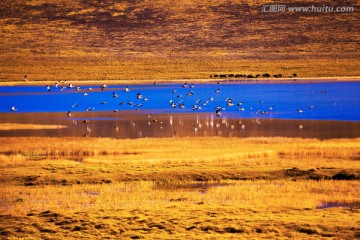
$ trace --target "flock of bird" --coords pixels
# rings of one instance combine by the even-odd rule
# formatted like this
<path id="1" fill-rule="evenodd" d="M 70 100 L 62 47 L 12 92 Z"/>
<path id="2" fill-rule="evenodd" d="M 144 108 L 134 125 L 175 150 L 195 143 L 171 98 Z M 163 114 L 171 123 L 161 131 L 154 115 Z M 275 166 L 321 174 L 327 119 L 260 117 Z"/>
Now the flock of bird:
<path id="1" fill-rule="evenodd" d="M 186 82 L 178 88 L 171 90 L 171 97 L 169 101 L 170 108 L 175 108 L 184 109 L 188 107 L 184 103 L 190 103 L 192 111 L 198 111 L 203 110 L 207 105 L 212 106 L 212 108 L 207 107 L 206 111 L 213 111 L 217 117 L 221 117 L 227 108 L 237 107 L 237 111 L 245 111 L 244 102 L 242 101 L 235 102 L 234 97 L 230 96 L 224 99 L 223 105 L 217 106 L 213 104 L 214 98 L 221 90 L 220 86 L 223 82 L 219 81 L 217 83 L 218 87 L 214 88 L 213 94 L 204 99 L 199 99 L 189 98 L 196 95 L 194 88 L 195 88 L 195 84 Z M 51 92 L 55 90 L 62 92 L 67 90 L 74 91 L 85 97 L 89 96 L 90 92 L 95 91 L 100 91 L 109 90 L 107 92 L 111 91 L 105 83 L 96 88 L 90 87 L 83 88 L 64 81 L 59 81 L 52 85 L 46 85 L 46 92 Z M 136 96 L 137 101 L 123 101 L 118 104 L 120 105 L 128 105 L 137 111 L 140 110 L 149 99 L 139 92 L 136 92 L 135 96 Z M 256 114 L 264 115 L 269 113 L 274 109 L 274 105 L 266 108 L 266 110 L 260 109 L 253 111 L 252 107 L 248 108 Z M 121 90 L 127 94 L 130 94 L 131 89 L 127 86 Z M 112 98 L 117 99 L 120 95 L 118 92 L 112 91 Z M 85 111 L 94 111 L 96 107 L 86 107 Z M 69 117 L 73 117 L 72 111 L 73 110 L 68 110 L 67 115 Z M 73 109 L 79 106 L 77 103 L 72 103 L 71 109 Z M 305 111 L 301 108 L 297 109 L 297 113 L 302 113 Z M 16 107 L 12 105 L 10 111 L 17 111 Z M 99 103 L 103 105 L 108 103 L 106 100 Z M 315 107 L 311 105 L 308 109 L 310 110 Z M 120 110 L 115 108 L 114 112 L 118 112 Z M 264 101 L 260 99 L 259 104 L 263 103 Z M 327 91 L 321 91 L 322 95 Z M 154 100 L 158 102 L 162 100 Z"/>
<path id="2" fill-rule="evenodd" d="M 90 92 L 93 91 L 97 91 L 90 87 L 84 90 L 80 87 L 76 87 L 76 88 L 71 84 L 66 88 L 75 88 L 76 90 L 74 91 L 79 92 L 83 92 L 83 97 L 85 97 L 89 96 Z M 135 103 L 132 101 L 123 101 L 118 104 L 119 105 L 128 105 L 131 107 L 135 107 L 136 111 L 140 110 L 141 107 L 143 107 L 143 103 L 137 102 L 139 103 Z M 147 102 L 149 99 L 139 92 L 137 93 L 136 94 L 136 99 L 140 100 L 143 102 Z M 120 94 L 116 92 L 112 92 L 112 98 L 116 99 L 119 98 Z M 109 87 L 105 84 L 104 84 L 99 87 L 100 91 L 103 91 Z M 122 90 L 126 93 L 130 92 L 130 90 L 129 86 L 127 86 Z M 96 110 L 95 109 L 95 107 L 86 107 L 87 112 Z M 71 111 L 70 109 L 67 113 L 68 117 L 72 117 L 73 116 Z M 105 105 L 109 103 L 107 101 L 103 101 L 99 103 L 102 105 Z M 71 108 L 78 107 L 78 103 L 74 103 Z M 115 109 L 112 111 L 116 112 L 119 112 L 119 109 Z M 61 91 L 65 88 L 63 87 L 62 86 Z M 56 84 L 55 87 L 57 87 Z"/>
<path id="3" fill-rule="evenodd" d="M 231 97 L 227 97 L 224 101 L 224 105 L 219 106 L 215 106 L 213 109 L 217 117 L 221 117 L 226 109 L 232 107 L 236 106 L 238 111 L 245 111 L 244 102 L 242 101 L 235 102 L 235 98 Z M 192 108 L 191 106 L 192 111 L 202 110 L 206 106 L 210 103 L 214 101 L 214 97 L 217 94 L 221 92 L 221 88 L 219 87 L 214 90 L 214 96 L 212 96 L 210 96 L 204 100 L 205 99 L 198 99 L 194 102 L 192 102 Z M 182 94 L 177 94 L 179 90 L 175 89 L 176 90 L 172 90 L 172 94 L 176 96 L 177 102 L 172 97 L 169 101 L 171 108 L 186 108 L 185 99 Z M 275 106 L 271 106 L 264 110 L 259 109 L 254 113 L 264 115 L 269 113 L 269 111 L 273 110 Z M 188 84 L 187 82 L 182 85 L 182 88 L 195 88 L 195 84 Z M 185 97 L 189 97 L 194 95 L 194 90 L 189 90 L 185 95 Z M 303 112 L 302 108 L 298 110 L 299 113 Z M 264 103 L 264 100 L 259 100 L 259 103 Z M 217 84 L 219 85 L 222 83 L 218 80 Z M 252 111 L 253 107 L 248 108 Z M 311 110 L 313 107 L 311 105 Z"/>
<path id="4" fill-rule="evenodd" d="M 237 111 L 242 112 L 249 111 L 256 119 L 255 123 L 260 124 L 260 121 L 253 115 L 265 115 L 273 113 L 276 107 L 266 103 L 268 102 L 261 99 L 246 102 L 238 100 L 239 94 L 232 96 L 225 96 L 219 92 L 228 91 L 222 87 L 222 82 L 218 81 L 205 91 L 200 87 L 198 91 L 195 84 L 186 82 L 180 85 L 168 85 L 174 88 L 166 90 L 170 92 L 161 92 L 164 96 L 151 95 L 151 100 L 146 96 L 148 92 L 144 91 L 144 93 L 140 92 L 136 86 L 110 87 L 105 84 L 95 87 L 76 86 L 65 81 L 59 81 L 54 84 L 46 86 L 45 90 L 49 93 L 74 93 L 78 94 L 80 98 L 75 99 L 100 99 L 98 104 L 104 105 L 108 104 L 114 107 L 114 102 L 120 107 L 112 110 L 115 113 L 120 112 L 121 106 L 127 105 L 127 109 L 133 109 L 136 111 L 140 110 L 144 107 L 146 109 L 148 101 L 158 104 L 162 107 L 168 106 L 169 113 L 173 108 L 177 112 L 188 112 L 193 111 L 208 112 L 212 112 L 214 117 L 225 119 L 224 115 L 227 111 L 232 112 Z M 96 106 L 84 106 L 84 104 L 95 101 L 84 100 L 80 102 L 71 104 L 67 113 L 67 117 L 72 118 L 74 124 L 77 124 L 76 112 L 87 111 L 85 112 L 94 111 Z M 194 132 L 197 132 L 203 125 L 197 121 L 192 127 Z M 157 122 L 157 119 L 147 114 L 149 125 Z M 306 109 L 311 110 L 316 107 L 310 106 L 307 108 L 300 108 L 295 111 L 300 114 Z M 86 123 L 86 129 L 88 133 L 91 131 L 89 123 L 91 121 L 85 119 L 82 123 Z M 92 93 L 104 92 L 96 98 L 92 98 Z M 240 129 L 245 130 L 245 123 L 240 123 Z M 16 107 L 12 106 L 9 111 L 19 111 Z M 327 91 L 313 92 L 317 94 L 326 94 Z M 299 129 L 303 129 L 303 125 L 299 125 Z M 230 126 L 232 130 L 235 127 L 231 124 Z M 115 131 L 119 128 L 114 126 Z"/>

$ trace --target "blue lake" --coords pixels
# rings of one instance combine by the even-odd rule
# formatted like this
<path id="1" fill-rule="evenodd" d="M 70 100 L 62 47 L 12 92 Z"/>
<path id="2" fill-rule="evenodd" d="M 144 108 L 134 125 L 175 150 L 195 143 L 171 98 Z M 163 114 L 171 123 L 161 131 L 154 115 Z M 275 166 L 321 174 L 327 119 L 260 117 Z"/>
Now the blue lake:
<path id="1" fill-rule="evenodd" d="M 64 117 L 69 110 L 73 113 L 89 111 L 119 111 L 126 110 L 153 113 L 214 113 L 217 106 L 222 115 L 232 118 L 263 118 L 286 119 L 335 120 L 360 121 L 360 82 L 299 83 L 249 83 L 197 84 L 193 85 L 189 82 L 186 86 L 178 84 L 131 85 L 128 92 L 125 91 L 125 85 L 109 86 L 101 90 L 99 86 L 82 86 L 76 91 L 76 87 L 70 88 L 65 83 L 63 90 L 60 84 L 58 87 L 51 86 L 49 92 L 46 86 L 28 86 L 0 87 L 0 112 L 6 113 L 11 112 L 23 113 L 30 112 L 64 112 Z M 13 105 L 16 111 L 11 111 Z"/>
<path id="2" fill-rule="evenodd" d="M 0 136 L 18 136 L 89 137 L 132 138 L 153 137 L 184 137 L 193 136 L 206 137 L 210 136 L 233 137 L 293 137 L 326 139 L 331 138 L 360 138 L 360 82 L 305 83 L 254 83 L 185 84 L 132 85 L 128 87 L 124 85 L 110 85 L 103 89 L 99 86 L 83 86 L 70 88 L 64 84 L 57 87 L 33 86 L 0 87 L 0 123 L 40 124 L 47 125 L 61 125 L 67 127 L 59 129 L 22 129 L 0 130 Z"/>

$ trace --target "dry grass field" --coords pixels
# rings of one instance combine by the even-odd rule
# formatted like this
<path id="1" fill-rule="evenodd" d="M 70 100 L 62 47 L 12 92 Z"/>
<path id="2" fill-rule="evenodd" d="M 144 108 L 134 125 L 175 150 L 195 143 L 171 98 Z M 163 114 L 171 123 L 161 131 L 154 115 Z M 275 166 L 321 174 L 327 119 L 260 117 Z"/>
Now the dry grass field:
<path id="1" fill-rule="evenodd" d="M 255 74 L 259 73 L 282 74 L 287 77 L 295 73 L 300 77 L 321 77 L 360 76 L 358 60 L 359 45 L 357 40 L 359 26 L 358 11 L 359 1 L 340 1 L 323 3 L 323 1 L 290 1 L 287 6 L 343 6 L 354 7 L 355 13 L 269 13 L 261 11 L 263 4 L 279 4 L 275 1 L 242 1 L 238 0 L 202 1 L 181 1 L 175 2 L 170 0 L 152 1 L 104 1 L 36 0 L 30 1 L 6 0 L 0 2 L 0 81 L 23 81 L 24 75 L 28 76 L 29 81 L 86 80 L 142 80 L 185 79 L 207 79 L 212 74 L 228 73 Z"/>
<path id="2" fill-rule="evenodd" d="M 0 138 L 1 197 L 0 202 L 0 236 L 5 239 L 19 238 L 42 239 L 84 238 L 99 239 L 139 238 L 152 239 L 267 239 L 271 238 L 294 239 L 353 239 L 359 237 L 360 197 L 358 190 L 360 186 L 360 139 L 317 140 L 313 139 L 269 138 L 191 138 L 118 140 L 114 139 L 86 138 Z"/>

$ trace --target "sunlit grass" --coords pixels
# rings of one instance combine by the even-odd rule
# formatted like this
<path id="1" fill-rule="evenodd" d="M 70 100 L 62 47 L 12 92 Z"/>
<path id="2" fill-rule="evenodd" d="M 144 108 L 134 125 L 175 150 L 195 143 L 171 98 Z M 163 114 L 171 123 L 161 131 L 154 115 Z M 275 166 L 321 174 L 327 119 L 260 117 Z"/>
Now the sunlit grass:
<path id="1" fill-rule="evenodd" d="M 99 209 L 110 211 L 119 207 L 126 209 L 138 208 L 143 209 L 150 209 L 155 205 L 160 208 L 170 206 L 177 202 L 182 202 L 195 205 L 203 204 L 235 207 L 253 209 L 271 208 L 276 209 L 315 209 L 324 203 L 333 202 L 343 203 L 360 202 L 358 191 L 360 181 L 301 181 L 297 182 L 284 180 L 269 181 L 265 180 L 257 181 L 226 181 L 204 184 L 204 189 L 198 188 L 182 188 L 182 183 L 176 184 L 177 188 L 168 190 L 165 185 L 161 187 L 152 182 L 131 182 L 96 185 L 48 186 L 39 187 L 5 186 L 2 189 L 3 204 L 1 208 L 1 214 L 25 215 L 32 211 L 40 212 L 50 209 L 56 212 L 70 213 L 75 211 L 83 211 Z"/>
<path id="2" fill-rule="evenodd" d="M 97 81 L 101 81 L 109 83 L 114 82 L 126 84 L 137 83 L 151 83 L 155 81 L 172 81 L 177 80 L 182 81 L 191 79 L 198 80 L 204 79 L 209 80 L 211 75 L 218 74 L 261 74 L 268 73 L 272 75 L 277 74 L 282 74 L 286 80 L 295 72 L 299 78 L 324 77 L 343 77 L 360 76 L 356 63 L 352 60 L 345 59 L 334 61 L 328 59 L 284 60 L 256 60 L 224 59 L 216 57 L 210 57 L 206 60 L 194 57 L 187 59 L 180 58 L 176 59 L 156 58 L 128 59 L 124 59 L 110 58 L 102 56 L 98 57 L 81 57 L 82 55 L 74 57 L 67 57 L 59 59 L 54 59 L 51 57 L 44 57 L 40 59 L 28 59 L 27 62 L 19 63 L 19 57 L 14 59 L 10 59 L 1 65 L 2 70 L 0 76 L 1 82 L 12 82 L 16 81 L 26 84 L 45 81 L 51 83 L 61 80 L 74 81 L 87 81 L 90 83 Z M 22 69 L 13 69 L 14 64 L 26 65 L 32 62 L 26 71 Z M 24 74 L 27 74 L 29 81 L 23 82 Z M 276 81 L 281 81 L 281 78 L 277 78 Z M 214 78 L 214 82 L 220 78 Z M 243 80 L 245 78 L 237 78 Z"/>
<path id="3" fill-rule="evenodd" d="M 60 125 L 48 125 L 30 124 L 24 124 L 6 123 L 1 123 L 0 126 L 0 130 L 18 130 L 35 129 L 57 129 L 66 128 L 66 126 Z"/>
<path id="4" fill-rule="evenodd" d="M 88 139 L 80 138 L 0 138 L 2 147 L 0 154 L 30 156 L 40 156 L 57 159 L 81 158 L 84 163 L 90 163 L 96 159 L 104 164 L 121 163 L 161 164 L 182 163 L 216 163 L 220 165 L 232 164 L 244 167 L 248 165 L 287 166 L 315 168 L 320 167 L 334 167 L 349 166 L 349 161 L 357 167 L 358 161 L 352 161 L 360 156 L 359 145 L 359 139 L 347 140 L 348 139 L 328 140 L 281 138 L 215 138 L 162 138 L 154 140 L 150 139 L 108 139 L 92 138 Z"/>
<path id="5" fill-rule="evenodd" d="M 328 140 L 283 138 L 217 138 L 128 139 L 72 138 L 15 138 L 0 138 L 0 180 L 2 184 L 0 202 L 0 230 L 2 235 L 10 237 L 65 238 L 135 238 L 139 237 L 160 239 L 179 238 L 201 238 L 212 237 L 224 239 L 243 238 L 299 238 L 316 239 L 329 237 L 352 238 L 358 236 L 358 225 L 360 197 L 358 193 L 360 164 L 359 139 L 332 139 Z M 339 172 L 353 180 L 334 180 Z M 336 208 L 318 209 L 327 204 L 338 204 Z"/>

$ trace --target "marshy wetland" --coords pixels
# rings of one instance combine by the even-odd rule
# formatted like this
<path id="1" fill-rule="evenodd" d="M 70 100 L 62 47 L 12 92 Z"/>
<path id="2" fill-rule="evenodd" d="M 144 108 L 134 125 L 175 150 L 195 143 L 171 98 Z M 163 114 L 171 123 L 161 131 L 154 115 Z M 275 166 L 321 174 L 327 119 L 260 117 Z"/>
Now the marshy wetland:
<path id="1" fill-rule="evenodd" d="M 351 239 L 359 237 L 360 196 L 358 192 L 360 185 L 360 140 L 358 112 L 353 110 L 358 108 L 358 82 L 334 83 L 268 83 L 236 84 L 232 83 L 136 85 L 67 87 L 64 83 L 57 86 L 1 87 L 1 98 L 8 106 L 2 106 L 0 129 L 0 166 L 1 170 L 0 233 L 3 239 L 22 238 L 48 239 L 81 238 L 122 238 L 167 239 L 190 238 L 244 239 L 295 238 L 318 239 L 332 238 Z M 346 93 L 338 91 L 342 87 Z"/>
<path id="2" fill-rule="evenodd" d="M 0 157 L 1 175 L 1 237 L 6 238 L 108 238 L 112 239 L 121 238 L 169 239 L 180 238 L 219 238 L 223 239 L 244 238 L 290 238 L 323 239 L 330 238 L 353 239 L 359 237 L 359 219 L 360 139 L 335 139 L 327 140 L 292 138 L 232 138 L 216 137 L 115 139 L 105 138 L 90 138 L 2 137 Z"/>

